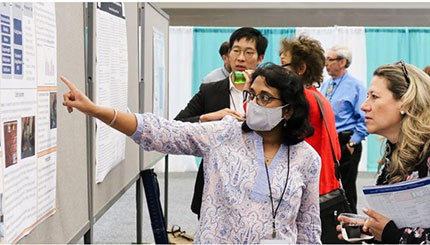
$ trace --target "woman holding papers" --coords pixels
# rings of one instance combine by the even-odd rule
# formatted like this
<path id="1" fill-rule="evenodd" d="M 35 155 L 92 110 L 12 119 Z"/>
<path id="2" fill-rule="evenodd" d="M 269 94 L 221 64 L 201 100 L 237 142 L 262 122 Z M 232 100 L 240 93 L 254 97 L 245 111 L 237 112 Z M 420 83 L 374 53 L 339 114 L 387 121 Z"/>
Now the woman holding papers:
<path id="1" fill-rule="evenodd" d="M 220 121 L 201 123 L 187 123 L 176 121 L 168 121 L 149 113 L 141 114 L 130 114 L 95 105 L 67 79 L 61 78 L 71 90 L 63 95 L 64 103 L 70 112 L 75 108 L 89 115 L 97 118 L 116 129 L 128 135 L 145 150 L 154 150 L 171 154 L 185 154 L 203 157 L 205 178 L 202 207 L 198 230 L 195 237 L 195 243 L 259 243 L 267 239 L 279 239 L 286 243 L 319 244 L 321 230 L 319 214 L 319 203 L 318 190 L 320 167 L 320 158 L 314 149 L 302 140 L 314 132 L 308 121 L 309 107 L 304 95 L 303 86 L 298 76 L 277 65 L 269 64 L 256 69 L 252 76 L 250 89 L 248 93 L 246 122 L 241 122 L 229 116 Z"/>
<path id="2" fill-rule="evenodd" d="M 376 69 L 368 91 L 368 97 L 361 107 L 365 114 L 365 121 L 369 133 L 373 133 L 381 135 L 387 139 L 384 157 L 378 162 L 382 169 L 377 181 L 377 185 L 391 184 L 425 177 L 429 176 L 430 157 L 430 77 L 418 68 L 400 61 L 392 65 L 384 65 Z M 430 243 L 430 225 L 426 227 L 399 227 L 390 219 L 369 208 L 362 211 L 369 216 L 363 227 L 363 231 L 372 234 L 376 241 L 384 243 Z M 338 235 L 341 240 L 342 235 Z"/>

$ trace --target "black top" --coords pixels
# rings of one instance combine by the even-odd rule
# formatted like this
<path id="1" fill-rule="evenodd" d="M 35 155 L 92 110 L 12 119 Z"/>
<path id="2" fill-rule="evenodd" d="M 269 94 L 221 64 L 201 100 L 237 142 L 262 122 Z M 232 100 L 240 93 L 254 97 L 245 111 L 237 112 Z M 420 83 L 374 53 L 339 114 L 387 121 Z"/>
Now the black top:
<path id="1" fill-rule="evenodd" d="M 402 228 L 398 228 L 395 223 L 391 220 L 385 227 L 382 234 L 382 239 L 381 243 L 396 244 L 418 244 L 423 242 L 427 244 L 430 243 L 430 228 L 410 227 Z M 387 166 L 389 166 L 391 160 L 391 156 L 396 146 L 388 141 L 386 145 L 386 150 L 388 154 L 385 161 L 386 161 L 382 169 L 381 173 L 378 177 L 377 181 L 377 185 L 383 185 L 388 184 L 388 174 L 386 170 Z M 415 175 L 419 178 L 423 178 L 429 176 L 430 154 L 430 150 L 426 155 L 426 156 L 415 168 L 409 175 L 409 177 L 416 179 Z"/>
<path id="2" fill-rule="evenodd" d="M 200 116 L 204 114 L 218 111 L 225 108 L 230 108 L 230 81 L 228 77 L 218 82 L 206 83 L 202 84 L 197 94 L 195 94 L 184 109 L 180 111 L 178 115 L 173 119 L 186 122 L 199 122 Z M 191 205 L 191 209 L 199 218 L 201 206 L 204 184 L 203 161 L 202 159 L 198 171 L 195 184 L 193 197 Z"/>

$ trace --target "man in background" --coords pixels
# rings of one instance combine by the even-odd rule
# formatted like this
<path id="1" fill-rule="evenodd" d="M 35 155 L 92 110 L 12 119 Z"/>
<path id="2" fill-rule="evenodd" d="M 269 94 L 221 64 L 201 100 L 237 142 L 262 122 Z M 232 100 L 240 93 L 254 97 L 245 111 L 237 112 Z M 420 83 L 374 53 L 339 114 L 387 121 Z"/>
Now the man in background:
<path id="1" fill-rule="evenodd" d="M 230 42 L 226 41 L 221 44 L 221 45 L 219 49 L 219 53 L 221 57 L 224 62 L 224 65 L 214 70 L 209 73 L 203 78 L 202 83 L 208 83 L 222 80 L 226 78 L 227 78 L 231 71 L 231 69 L 228 56 L 229 43 Z"/>
<path id="2" fill-rule="evenodd" d="M 267 39 L 262 35 L 260 31 L 250 27 L 242 27 L 232 33 L 229 40 L 228 59 L 232 71 L 228 77 L 216 82 L 202 84 L 198 92 L 190 101 L 187 105 L 174 119 L 189 122 L 204 122 L 221 120 L 225 115 L 230 115 L 240 120 L 244 120 L 243 97 L 243 89 L 246 84 L 240 83 L 235 83 L 233 75 L 235 71 L 245 72 L 247 70 L 253 70 L 262 62 L 267 45 Z M 200 211 L 204 186 L 203 160 L 198 170 L 191 207 L 192 211 L 200 217 Z"/>
<path id="3" fill-rule="evenodd" d="M 358 165 L 360 161 L 362 149 L 361 142 L 368 134 L 365 122 L 364 112 L 359 109 L 366 98 L 366 90 L 362 83 L 347 72 L 347 68 L 351 65 L 352 59 L 351 51 L 347 47 L 341 46 L 334 46 L 328 50 L 326 55 L 325 64 L 327 71 L 331 78 L 324 82 L 320 91 L 331 103 L 335 116 L 335 122 L 341 148 L 340 171 L 342 184 L 347 198 L 351 206 L 352 212 L 357 213 L 356 207 L 357 203 L 356 181 L 358 173 Z"/>

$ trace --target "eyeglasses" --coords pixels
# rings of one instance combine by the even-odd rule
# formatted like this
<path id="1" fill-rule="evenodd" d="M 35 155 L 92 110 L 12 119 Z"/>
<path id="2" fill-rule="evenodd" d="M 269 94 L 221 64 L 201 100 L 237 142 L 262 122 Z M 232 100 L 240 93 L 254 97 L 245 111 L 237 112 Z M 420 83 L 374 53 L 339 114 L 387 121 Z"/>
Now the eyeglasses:
<path id="1" fill-rule="evenodd" d="M 405 61 L 401 60 L 395 64 L 399 64 L 400 63 L 402 68 L 403 74 L 407 83 L 408 83 L 409 86 L 410 82 L 410 78 L 409 78 L 405 63 L 403 62 Z"/>
<path id="2" fill-rule="evenodd" d="M 282 67 L 286 67 L 291 65 L 291 61 L 290 63 L 286 63 L 281 65 Z"/>
<path id="3" fill-rule="evenodd" d="M 256 53 L 256 51 L 250 49 L 242 50 L 238 48 L 233 48 L 230 53 L 233 57 L 239 57 L 242 52 L 243 54 L 246 59 L 250 59 L 253 58 Z"/>
<path id="4" fill-rule="evenodd" d="M 244 97 L 247 102 L 253 101 L 255 97 L 258 105 L 264 106 L 271 102 L 273 100 L 282 100 L 281 98 L 277 98 L 266 94 L 260 94 L 256 95 L 254 92 L 245 90 L 243 92 Z"/>
<path id="5" fill-rule="evenodd" d="M 344 59 L 340 57 L 334 58 L 326 57 L 325 60 L 328 61 L 332 62 L 333 61 L 337 60 L 341 60 Z"/>

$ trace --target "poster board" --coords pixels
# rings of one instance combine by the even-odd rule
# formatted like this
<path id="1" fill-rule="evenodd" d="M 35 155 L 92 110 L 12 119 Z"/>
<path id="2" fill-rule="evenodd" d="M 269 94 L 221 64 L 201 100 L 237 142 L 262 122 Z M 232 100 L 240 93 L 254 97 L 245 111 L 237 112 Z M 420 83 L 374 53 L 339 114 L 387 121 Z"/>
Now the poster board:
<path id="1" fill-rule="evenodd" d="M 153 4 L 144 2 L 146 3 L 141 3 L 141 35 L 140 39 L 141 51 L 141 77 L 139 87 L 141 96 L 139 98 L 139 110 L 141 113 L 146 112 L 152 112 L 167 119 L 168 117 L 168 95 L 169 91 L 168 86 L 168 44 L 169 16 Z M 152 167 L 161 159 L 166 155 L 153 151 L 144 153 L 141 149 L 141 169 L 147 169 Z"/>
<path id="2" fill-rule="evenodd" d="M 42 244 L 53 243 L 65 243 L 78 241 L 89 228 L 88 201 L 87 149 L 86 134 L 86 117 L 80 113 L 68 114 L 65 108 L 57 106 L 57 164 L 56 203 L 57 209 L 56 213 L 37 225 L 30 234 L 21 239 L 17 243 L 38 243 Z M 84 9 L 82 3 L 55 3 L 57 30 L 57 76 L 64 75 L 74 82 L 79 89 L 85 92 L 84 33 L 83 29 L 84 23 Z M 57 93 L 61 95 L 66 92 L 66 87 L 59 83 Z M 83 50 L 77 53 L 76 50 Z"/>
<path id="3" fill-rule="evenodd" d="M 111 169 L 102 182 L 96 184 L 95 177 L 96 159 L 92 157 L 92 189 L 89 191 L 92 192 L 92 201 L 90 209 L 93 209 L 93 221 L 96 222 L 120 197 L 131 185 L 135 183 L 139 176 L 139 146 L 127 137 L 125 138 L 125 159 Z M 131 112 L 138 112 L 138 54 L 138 18 L 137 3 L 124 3 L 124 10 L 126 23 L 128 63 L 128 93 L 127 106 Z M 92 88 L 93 92 L 97 81 L 96 70 L 96 58 L 97 48 L 94 41 L 96 38 L 94 30 L 97 24 L 97 18 L 95 18 L 97 9 L 96 3 L 89 3 L 90 9 L 89 37 L 93 41 L 89 43 L 90 61 L 88 72 L 94 82 Z M 95 142 L 95 130 L 92 130 L 92 142 Z M 95 149 L 93 143 L 92 156 L 95 156 Z M 93 123 L 93 129 L 95 128 Z"/>

